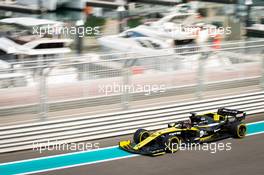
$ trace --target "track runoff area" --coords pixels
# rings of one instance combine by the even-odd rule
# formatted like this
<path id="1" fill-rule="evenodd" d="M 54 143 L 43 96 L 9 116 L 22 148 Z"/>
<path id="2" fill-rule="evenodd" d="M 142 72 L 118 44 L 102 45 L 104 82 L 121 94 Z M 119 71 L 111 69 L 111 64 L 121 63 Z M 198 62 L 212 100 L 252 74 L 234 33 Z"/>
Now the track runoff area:
<path id="1" fill-rule="evenodd" d="M 112 161 L 119 159 L 123 159 L 140 155 L 136 154 L 132 154 L 122 150 L 117 146 L 108 147 L 92 150 L 79 152 L 69 153 L 52 156 L 43 157 L 37 158 L 18 161 L 3 163 L 0 164 L 0 174 L 3 175 L 26 174 L 30 174 L 50 171 L 55 170 L 62 170 L 68 168 L 81 166 L 83 165 L 96 164 L 101 162 Z M 259 122 L 247 123 L 247 136 L 259 134 L 264 134 L 264 121 L 257 121 Z"/>

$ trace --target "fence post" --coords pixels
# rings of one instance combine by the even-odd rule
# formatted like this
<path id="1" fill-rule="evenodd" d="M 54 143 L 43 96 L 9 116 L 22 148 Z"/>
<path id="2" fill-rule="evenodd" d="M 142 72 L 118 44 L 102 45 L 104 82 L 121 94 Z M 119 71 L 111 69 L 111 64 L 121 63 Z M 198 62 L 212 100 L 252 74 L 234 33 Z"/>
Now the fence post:
<path id="1" fill-rule="evenodd" d="M 47 93 L 46 78 L 47 72 L 46 74 L 46 69 L 43 68 L 41 71 L 40 76 L 40 86 L 39 84 L 40 88 L 40 119 L 42 120 L 46 120 L 48 108 L 47 103 Z"/>
<path id="2" fill-rule="evenodd" d="M 264 55 L 264 49 L 262 52 L 261 63 L 262 61 L 261 70 L 261 76 L 260 85 L 263 90 L 264 90 L 264 58 L 263 53 Z"/>
<path id="3" fill-rule="evenodd" d="M 88 64 L 90 63 L 86 62 L 84 63 L 83 64 L 83 74 L 82 72 L 83 76 L 82 79 L 84 83 L 83 86 L 83 96 L 84 98 L 89 96 L 89 90 L 86 89 L 89 88 L 89 81 L 90 79 L 88 71 L 89 70 L 89 66 Z"/>
<path id="4" fill-rule="evenodd" d="M 196 96 L 199 100 L 200 99 L 202 98 L 202 94 L 204 90 L 205 86 L 204 88 L 204 76 L 205 76 L 204 74 L 205 70 L 204 66 L 209 55 L 209 52 L 205 51 L 207 52 L 202 52 L 202 53 L 198 60 L 198 64 L 197 81 Z"/>
<path id="5" fill-rule="evenodd" d="M 40 99 L 39 104 L 39 108 L 40 120 L 45 121 L 47 117 L 48 107 L 47 101 L 48 102 L 47 85 L 46 80 L 48 75 L 50 71 L 50 68 L 48 68 L 45 66 L 44 59 L 46 59 L 42 56 L 38 56 L 38 67 L 37 72 L 39 69 L 39 79 L 40 77 L 39 84 L 39 97 Z"/>
<path id="6" fill-rule="evenodd" d="M 122 106 L 123 110 L 127 110 L 129 108 L 129 104 L 130 96 L 129 92 L 130 86 L 129 88 L 130 82 L 130 71 L 129 67 L 125 66 L 126 67 L 123 67 L 122 71 L 123 83 L 123 87 L 119 89 L 122 89 L 122 93 L 123 93 L 121 98 L 122 104 Z"/>

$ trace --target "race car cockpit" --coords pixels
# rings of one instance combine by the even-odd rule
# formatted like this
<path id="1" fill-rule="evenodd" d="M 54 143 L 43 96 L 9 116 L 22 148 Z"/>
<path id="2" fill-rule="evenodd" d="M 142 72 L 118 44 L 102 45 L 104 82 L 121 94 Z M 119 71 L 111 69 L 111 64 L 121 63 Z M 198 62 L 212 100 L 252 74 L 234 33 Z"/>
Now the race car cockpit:
<path id="1" fill-rule="evenodd" d="M 198 125 L 198 126 L 202 125 L 206 125 L 215 123 L 219 123 L 219 124 L 223 122 L 224 120 L 225 122 L 225 117 L 222 116 L 217 113 L 208 113 L 200 115 L 198 115 L 195 113 L 191 113 L 190 119 L 193 126 Z"/>

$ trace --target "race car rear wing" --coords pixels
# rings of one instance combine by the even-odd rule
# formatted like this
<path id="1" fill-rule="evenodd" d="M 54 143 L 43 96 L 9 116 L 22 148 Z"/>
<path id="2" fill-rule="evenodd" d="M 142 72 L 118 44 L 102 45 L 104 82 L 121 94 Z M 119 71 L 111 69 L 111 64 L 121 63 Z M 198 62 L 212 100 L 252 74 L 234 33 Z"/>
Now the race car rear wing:
<path id="1" fill-rule="evenodd" d="M 223 108 L 219 108 L 217 112 L 217 114 L 225 116 L 231 116 L 233 117 L 245 119 L 246 115 L 247 114 L 243 111 L 236 110 L 232 109 Z"/>

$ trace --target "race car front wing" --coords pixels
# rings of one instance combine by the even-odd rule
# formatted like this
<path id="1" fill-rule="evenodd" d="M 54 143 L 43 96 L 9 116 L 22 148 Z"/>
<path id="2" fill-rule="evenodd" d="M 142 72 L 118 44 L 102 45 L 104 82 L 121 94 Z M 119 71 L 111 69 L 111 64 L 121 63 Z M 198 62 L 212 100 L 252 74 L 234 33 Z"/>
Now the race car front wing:
<path id="1" fill-rule="evenodd" d="M 144 148 L 140 149 L 135 149 L 136 145 L 136 144 L 131 143 L 131 141 L 129 140 L 125 140 L 127 141 L 123 141 L 119 142 L 119 147 L 124 150 L 131 153 L 146 155 L 155 156 L 161 155 L 166 153 L 164 149 L 159 147 L 153 146 L 154 145 L 150 146 L 145 146 Z"/>

